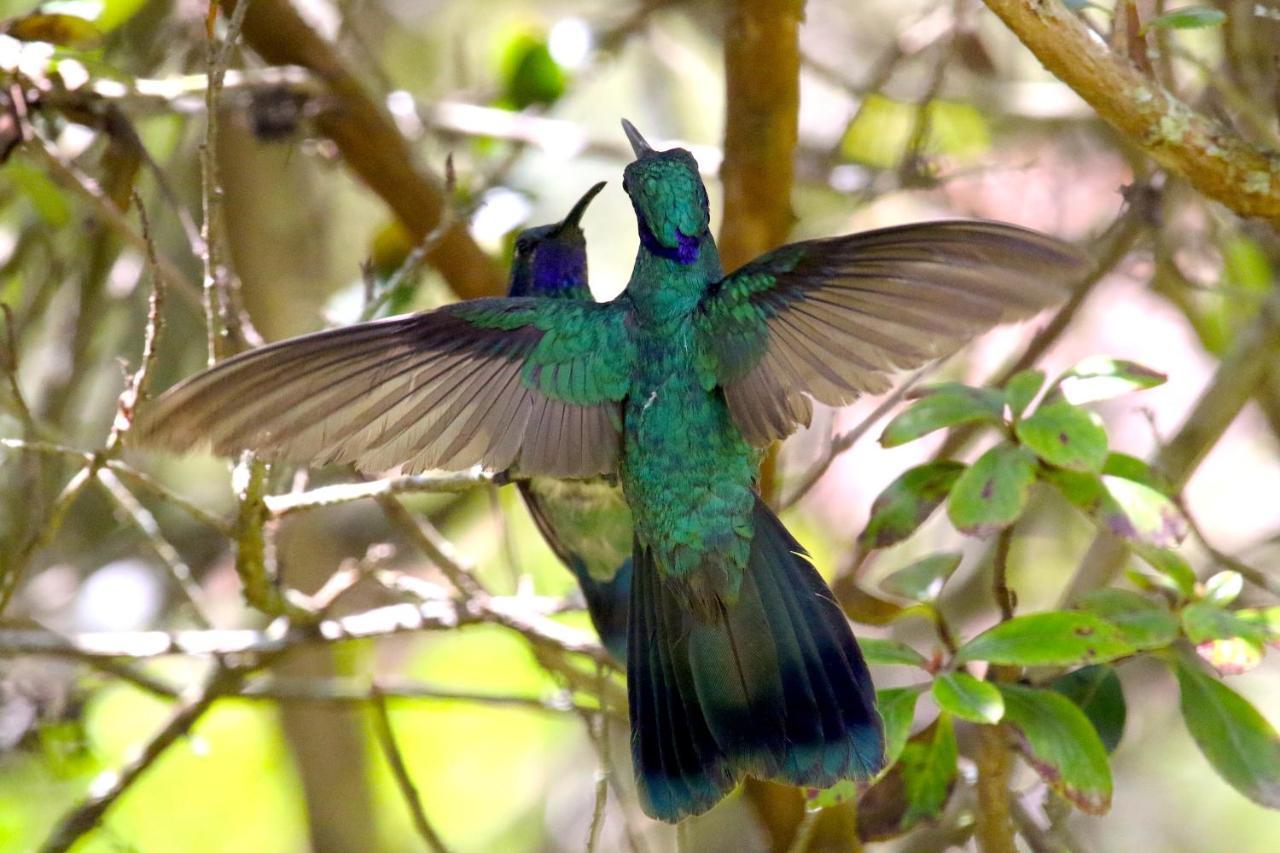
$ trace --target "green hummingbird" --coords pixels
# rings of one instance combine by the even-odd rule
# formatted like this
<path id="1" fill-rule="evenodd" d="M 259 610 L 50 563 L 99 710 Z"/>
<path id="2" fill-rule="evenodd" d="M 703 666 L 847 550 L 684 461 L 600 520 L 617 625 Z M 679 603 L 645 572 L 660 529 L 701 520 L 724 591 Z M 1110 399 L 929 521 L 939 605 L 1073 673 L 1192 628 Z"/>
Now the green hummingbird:
<path id="1" fill-rule="evenodd" d="M 536 476 L 516 483 L 535 523 L 554 552 L 575 577 L 583 593 L 590 618 L 605 647 L 616 660 L 625 663 L 633 536 L 631 514 L 616 478 L 570 480 Z M 588 190 L 561 222 L 526 229 L 517 236 L 507 295 L 594 301 L 588 286 L 586 241 L 579 222 L 588 205 L 606 184 L 601 181 Z"/>
<path id="2" fill-rule="evenodd" d="M 525 296 L 469 300 L 428 312 L 315 333 L 241 354 L 175 386 L 141 414 L 130 435 L 181 451 L 205 443 L 226 456 L 250 448 L 273 460 L 352 463 L 363 470 L 487 467 L 521 477 L 588 479 L 618 473 L 634 525 L 627 667 L 633 756 L 641 804 L 649 815 L 671 822 L 709 809 L 747 775 L 815 788 L 875 774 L 883 764 L 883 734 L 870 677 L 849 625 L 806 553 L 757 495 L 754 478 L 763 447 L 810 420 L 811 398 L 834 406 L 889 389 L 891 373 L 943 356 L 998 322 L 1032 315 L 1062 297 L 1087 262 L 1076 250 L 1045 235 L 1003 224 L 968 221 L 923 223 L 783 246 L 724 276 L 712 236 L 707 196 L 691 153 L 679 148 L 656 152 L 624 121 L 636 157 L 623 176 L 638 222 L 640 244 L 628 288 L 610 303 Z"/>

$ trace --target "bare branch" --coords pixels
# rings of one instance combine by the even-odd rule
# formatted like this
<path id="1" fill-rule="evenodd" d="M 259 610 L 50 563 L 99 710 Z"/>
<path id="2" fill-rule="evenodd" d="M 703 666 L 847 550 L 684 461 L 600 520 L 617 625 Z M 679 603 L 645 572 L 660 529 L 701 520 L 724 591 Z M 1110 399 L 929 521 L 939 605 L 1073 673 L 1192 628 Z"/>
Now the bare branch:
<path id="1" fill-rule="evenodd" d="M 415 827 L 428 849 L 442 853 L 448 849 L 431 824 L 422 805 L 418 792 L 412 781 L 403 757 L 396 742 L 387 707 L 386 698 L 376 684 L 371 691 L 371 703 L 375 732 L 401 794 L 410 810 Z"/>

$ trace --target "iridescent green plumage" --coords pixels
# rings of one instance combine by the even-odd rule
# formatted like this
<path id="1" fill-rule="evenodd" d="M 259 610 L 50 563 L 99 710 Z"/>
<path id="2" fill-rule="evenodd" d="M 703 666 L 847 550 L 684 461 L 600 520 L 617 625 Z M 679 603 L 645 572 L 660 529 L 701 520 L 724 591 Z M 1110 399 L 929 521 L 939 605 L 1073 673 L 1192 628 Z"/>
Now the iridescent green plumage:
<path id="1" fill-rule="evenodd" d="M 810 397 L 835 405 L 888 387 L 890 373 L 952 352 L 972 336 L 1002 320 L 1028 316 L 1058 298 L 1085 264 L 1078 254 L 1051 238 L 1007 225 L 967 222 L 926 223 L 786 246 L 723 277 L 710 231 L 705 191 L 688 151 L 654 152 L 628 127 L 638 155 L 624 179 L 637 214 L 641 245 L 626 293 L 609 304 L 526 297 L 470 301 L 427 313 L 318 333 L 239 355 L 177 386 L 144 412 L 131 435 L 182 450 L 208 441 L 221 454 L 252 448 L 265 456 L 309 463 L 351 462 L 364 469 L 486 466 L 520 476 L 588 479 L 617 472 L 634 517 L 633 580 L 627 656 L 635 762 L 642 804 L 653 815 L 670 821 L 708 809 L 746 774 L 816 787 L 873 774 L 881 763 L 882 738 L 870 680 L 847 623 L 804 551 L 754 492 L 759 449 L 810 420 Z"/>

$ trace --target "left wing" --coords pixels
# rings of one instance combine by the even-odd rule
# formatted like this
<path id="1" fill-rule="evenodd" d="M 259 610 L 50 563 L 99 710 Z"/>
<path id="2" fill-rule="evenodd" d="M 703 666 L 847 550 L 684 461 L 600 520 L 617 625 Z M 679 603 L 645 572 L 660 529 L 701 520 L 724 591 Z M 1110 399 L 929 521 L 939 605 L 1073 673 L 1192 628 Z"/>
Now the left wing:
<path id="1" fill-rule="evenodd" d="M 522 474 L 575 478 L 609 473 L 616 469 L 621 421 L 620 402 L 627 392 L 633 357 L 625 305 L 530 298 L 496 298 L 460 302 L 432 311 L 334 329 L 286 340 L 237 355 L 179 384 L 141 412 L 130 437 L 180 451 L 207 443 L 223 456 L 254 449 L 266 457 L 309 464 L 350 463 L 367 472 L 401 465 L 411 472 L 437 468 L 458 470 L 479 464 L 496 471 L 517 467 Z"/>
<path id="2" fill-rule="evenodd" d="M 722 386 L 735 422 L 749 442 L 760 447 L 809 423 L 813 409 L 807 395 L 830 405 L 845 405 L 864 393 L 882 393 L 890 388 L 889 374 L 952 353 L 975 335 L 1001 322 L 1028 317 L 1068 296 L 1069 286 L 1088 268 L 1089 260 L 1071 246 L 1040 233 L 1008 225 L 977 221 L 943 221 L 888 228 L 842 237 L 789 244 L 756 259 L 712 286 L 702 304 L 697 322 L 706 381 Z"/>

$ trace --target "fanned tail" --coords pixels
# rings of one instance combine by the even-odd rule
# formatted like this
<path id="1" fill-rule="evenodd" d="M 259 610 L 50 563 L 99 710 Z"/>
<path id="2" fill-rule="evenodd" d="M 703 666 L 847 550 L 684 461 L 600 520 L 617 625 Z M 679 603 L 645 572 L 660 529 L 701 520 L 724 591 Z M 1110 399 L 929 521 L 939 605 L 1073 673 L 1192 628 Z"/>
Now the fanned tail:
<path id="1" fill-rule="evenodd" d="M 628 620 L 633 572 L 631 559 L 625 560 L 618 568 L 613 577 L 607 580 L 595 580 L 590 574 L 583 560 L 574 557 L 567 565 L 577 580 L 582 590 L 590 618 L 605 648 L 616 661 L 624 664 L 627 659 L 628 637 Z"/>
<path id="2" fill-rule="evenodd" d="M 671 822 L 708 810 L 747 775 L 801 786 L 826 787 L 844 778 L 868 778 L 883 765 L 883 734 L 869 674 L 847 621 L 805 553 L 772 512 L 757 498 L 754 514 L 754 536 L 745 576 L 737 600 L 720 602 L 717 614 L 701 617 L 686 605 L 678 587 L 661 576 L 650 552 L 637 544 L 634 565 L 628 668 L 633 753 L 642 804 L 647 814 Z"/>

